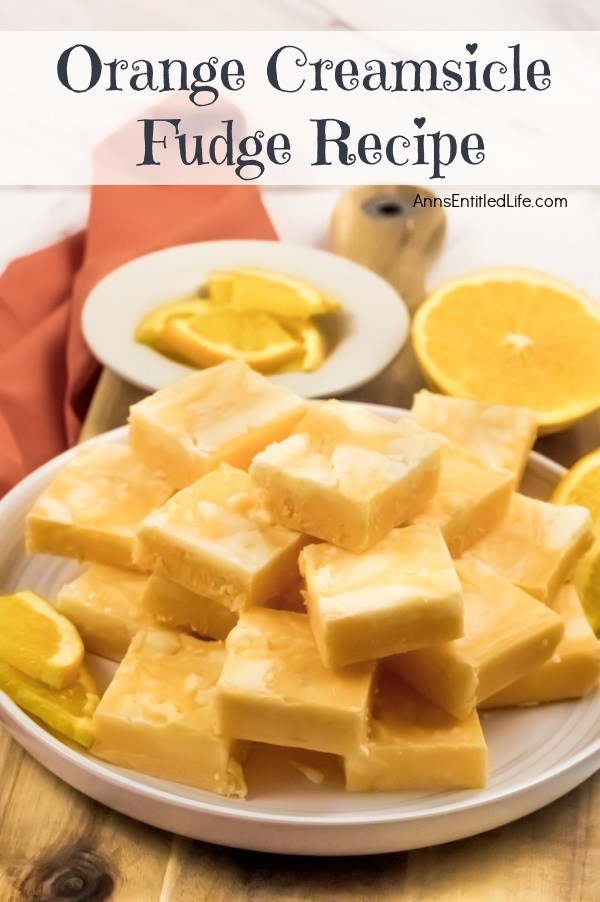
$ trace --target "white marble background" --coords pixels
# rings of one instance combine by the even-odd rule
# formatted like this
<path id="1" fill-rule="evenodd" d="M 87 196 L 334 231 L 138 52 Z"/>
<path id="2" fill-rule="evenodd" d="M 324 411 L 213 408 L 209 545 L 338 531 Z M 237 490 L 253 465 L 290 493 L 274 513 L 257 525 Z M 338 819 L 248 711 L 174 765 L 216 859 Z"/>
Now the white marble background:
<path id="1" fill-rule="evenodd" d="M 0 28 L 6 30 L 161 29 L 261 29 L 391 29 L 400 30 L 431 29 L 600 30 L 600 0 L 452 0 L 423 0 L 419 5 L 402 0 L 169 0 L 29 0 L 25 5 L 12 0 L 0 0 Z M 600 298 L 600 188 L 562 190 L 556 187 L 528 192 L 532 195 L 559 195 L 568 197 L 568 209 L 448 210 L 448 233 L 443 251 L 430 274 L 430 286 L 448 276 L 479 267 L 493 265 L 519 265 L 546 270 L 571 281 Z M 83 189 L 11 189 L 0 189 L 0 270 L 13 257 L 34 249 L 84 225 L 89 195 Z M 326 187 L 311 189 L 265 189 L 265 201 L 283 240 L 326 246 L 329 215 L 339 193 Z"/>
<path id="2" fill-rule="evenodd" d="M 270 30 L 287 29 L 312 30 L 337 28 L 385 30 L 458 30 L 470 28 L 485 30 L 521 29 L 530 30 L 600 30 L 600 3 L 596 0 L 422 0 L 418 4 L 408 0 L 27 0 L 26 4 L 11 0 L 0 0 L 0 28 L 8 30 L 131 29 L 162 30 L 175 29 Z"/>

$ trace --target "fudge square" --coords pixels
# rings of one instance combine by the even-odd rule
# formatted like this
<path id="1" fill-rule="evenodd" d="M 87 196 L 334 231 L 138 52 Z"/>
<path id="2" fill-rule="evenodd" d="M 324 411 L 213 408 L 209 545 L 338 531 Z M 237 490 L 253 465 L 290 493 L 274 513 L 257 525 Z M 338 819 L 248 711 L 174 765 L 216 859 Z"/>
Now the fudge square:
<path id="1" fill-rule="evenodd" d="M 217 687 L 217 704 L 221 733 L 232 737 L 343 755 L 357 749 L 366 741 L 374 663 L 357 664 L 338 670 L 328 670 L 321 661 L 306 614 L 257 607 L 244 612 L 226 640 L 227 656 Z"/>
<path id="2" fill-rule="evenodd" d="M 486 699 L 481 707 L 486 708 L 514 705 L 529 705 L 583 697 L 598 685 L 600 677 L 600 642 L 595 635 L 582 608 L 577 591 L 571 584 L 565 584 L 558 591 L 550 607 L 565 621 L 565 632 L 554 653 L 549 659 L 500 691 Z"/>
<path id="3" fill-rule="evenodd" d="M 464 595 L 464 636 L 453 641 L 390 657 L 384 663 L 423 695 L 455 717 L 461 719 L 466 718 L 477 705 L 551 657 L 564 632 L 564 622 L 559 615 L 478 561 L 472 559 L 455 562 Z"/>
<path id="4" fill-rule="evenodd" d="M 93 563 L 84 570 L 73 580 L 62 586 L 57 595 L 56 608 L 74 624 L 81 636 L 87 651 L 115 661 L 122 660 L 134 636 L 140 629 L 156 625 L 156 621 L 143 609 L 142 600 L 149 581 L 148 575 L 129 570 Z"/>
<path id="5" fill-rule="evenodd" d="M 508 513 L 498 525 L 469 549 L 468 554 L 486 563 L 504 577 L 530 594 L 544 602 L 550 602 L 578 559 L 592 543 L 592 522 L 588 509 L 577 505 L 560 506 L 518 494 L 514 494 Z"/>
<path id="6" fill-rule="evenodd" d="M 134 555 L 137 564 L 200 595 L 217 600 L 236 613 L 253 604 L 262 604 L 298 578 L 298 554 L 307 537 L 275 522 L 266 504 L 265 491 L 253 484 L 248 472 L 223 464 L 190 486 L 177 492 L 167 503 L 144 520 L 138 531 Z"/>
<path id="7" fill-rule="evenodd" d="M 164 627 L 190 632 L 202 637 L 214 639 L 224 639 L 237 621 L 237 615 L 222 603 L 214 599 L 199 595 L 157 574 L 152 574 L 148 580 L 140 602 L 142 608 L 145 614 Z"/>
<path id="8" fill-rule="evenodd" d="M 515 483 L 515 474 L 508 471 L 489 469 L 476 459 L 473 453 L 449 442 L 441 447 L 441 465 L 438 489 L 432 499 L 410 519 L 413 524 L 438 525 L 453 557 L 458 557 L 471 545 L 500 521 L 507 511 Z"/>
<path id="9" fill-rule="evenodd" d="M 147 629 L 137 634 L 94 714 L 95 740 L 91 750 L 97 756 L 114 764 L 164 779 L 179 782 L 228 796 L 246 796 L 246 788 L 241 767 L 236 757 L 240 748 L 217 732 L 215 705 L 215 687 L 225 659 L 225 649 L 222 642 L 208 642 L 167 630 Z"/>
<path id="10" fill-rule="evenodd" d="M 359 552 L 369 549 L 391 529 L 404 523 L 432 497 L 437 487 L 439 471 L 439 446 L 442 440 L 407 420 L 395 425 L 369 412 L 343 402 L 327 401 L 315 406 L 299 424 L 294 434 L 281 442 L 271 445 L 255 457 L 250 469 L 253 481 L 269 490 L 270 506 L 280 523 L 352 551 Z"/>
<path id="11" fill-rule="evenodd" d="M 427 526 L 410 526 L 393 530 L 366 553 L 356 554 L 326 543 L 307 545 L 300 554 L 300 568 L 306 580 L 306 599 L 309 618 L 321 657 L 326 667 L 338 667 L 346 664 L 374 659 L 456 638 L 463 634 L 463 605 L 461 584 L 439 528 Z"/>
<path id="12" fill-rule="evenodd" d="M 445 396 L 422 389 L 414 397 L 410 415 L 424 428 L 443 435 L 457 444 L 474 452 L 486 466 L 515 472 L 518 481 L 521 477 L 537 434 L 537 423 L 531 409 L 503 404 L 491 404 L 479 401 Z"/>
<path id="13" fill-rule="evenodd" d="M 343 758 L 347 790 L 360 792 L 475 789 L 484 787 L 487 779 L 487 749 L 477 714 L 474 710 L 464 721 L 458 721 L 426 699 L 392 674 L 381 673 L 374 699 L 370 736 L 365 744 Z"/>
<path id="14" fill-rule="evenodd" d="M 168 499 L 173 492 L 161 475 L 152 470 L 125 445 L 95 443 L 81 449 L 59 472 L 35 503 L 26 520 L 26 544 L 28 553 L 45 553 L 94 561 L 118 567 L 133 567 L 132 554 L 136 529 L 145 516 Z"/>
<path id="15" fill-rule="evenodd" d="M 164 472 L 168 481 L 176 488 L 186 487 L 223 461 L 245 469 L 255 454 L 271 442 L 285 438 L 306 411 L 307 403 L 288 389 L 277 385 L 254 371 L 242 361 L 230 361 L 192 374 L 130 407 L 129 444 L 148 465 Z"/>

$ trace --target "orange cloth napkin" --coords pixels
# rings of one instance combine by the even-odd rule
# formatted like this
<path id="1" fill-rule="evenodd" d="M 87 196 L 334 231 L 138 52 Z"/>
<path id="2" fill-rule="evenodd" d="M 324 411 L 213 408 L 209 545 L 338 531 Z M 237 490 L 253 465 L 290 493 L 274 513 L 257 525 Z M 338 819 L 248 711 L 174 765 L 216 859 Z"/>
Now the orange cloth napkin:
<path id="1" fill-rule="evenodd" d="M 87 228 L 63 241 L 12 262 L 0 278 L 0 496 L 33 469 L 75 443 L 99 374 L 99 366 L 86 346 L 81 331 L 81 310 L 88 292 L 104 275 L 131 259 L 164 247 L 197 241 L 240 238 L 273 239 L 277 236 L 257 189 L 251 186 L 94 186 Z"/>

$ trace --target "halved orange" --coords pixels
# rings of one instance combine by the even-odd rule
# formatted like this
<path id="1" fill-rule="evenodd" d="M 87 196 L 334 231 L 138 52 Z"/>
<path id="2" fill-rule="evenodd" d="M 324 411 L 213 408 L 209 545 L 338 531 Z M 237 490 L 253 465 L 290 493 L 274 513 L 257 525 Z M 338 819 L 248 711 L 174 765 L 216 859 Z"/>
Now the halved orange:
<path id="1" fill-rule="evenodd" d="M 415 314 L 412 330 L 415 353 L 426 378 L 435 389 L 449 395 L 489 402 L 497 402 L 529 407 L 535 413 L 541 431 L 553 431 L 563 428 L 600 407 L 600 305 L 577 289 L 550 276 L 532 271 L 508 268 L 487 270 L 447 282 L 429 296 Z"/>

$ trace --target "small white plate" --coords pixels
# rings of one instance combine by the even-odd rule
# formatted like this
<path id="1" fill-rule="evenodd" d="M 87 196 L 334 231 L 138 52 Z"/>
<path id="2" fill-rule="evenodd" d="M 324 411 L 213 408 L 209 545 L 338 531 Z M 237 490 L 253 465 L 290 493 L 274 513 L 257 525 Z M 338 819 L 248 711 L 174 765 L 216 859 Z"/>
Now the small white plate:
<path id="1" fill-rule="evenodd" d="M 322 250 L 277 242 L 232 240 L 188 244 L 169 248 L 138 258 L 118 268 L 101 280 L 90 293 L 84 306 L 82 319 L 83 333 L 90 348 L 100 361 L 128 381 L 144 389 L 153 391 L 175 381 L 193 370 L 163 356 L 149 347 L 135 342 L 133 337 L 136 326 L 149 310 L 199 289 L 210 270 L 252 266 L 283 273 L 302 279 L 342 302 L 343 311 L 323 317 L 320 321 L 331 348 L 323 365 L 314 372 L 281 374 L 269 378 L 305 397 L 320 397 L 336 395 L 360 386 L 380 373 L 402 348 L 408 335 L 409 317 L 405 304 L 395 290 L 379 276 L 349 260 Z"/>
<path id="2" fill-rule="evenodd" d="M 460 839 L 497 827 L 545 806 L 581 783 L 600 767 L 600 694 L 598 690 L 582 700 L 521 710 L 489 711 L 481 717 L 490 755 L 490 774 L 487 787 L 479 791 L 417 793 L 345 793 L 340 769 L 332 756 L 320 756 L 317 763 L 326 774 L 322 786 L 311 784 L 291 762 L 306 762 L 306 753 L 294 749 L 268 754 L 260 747 L 252 753 L 246 772 L 250 795 L 246 801 L 226 798 L 109 765 L 82 751 L 74 750 L 44 730 L 0 692 L 0 721 L 23 747 L 53 773 L 82 792 L 116 810 L 163 829 L 220 844 L 269 852 L 318 855 L 367 854 L 409 849 Z M 0 501 L 0 593 L 29 587 L 52 599 L 59 587 L 77 571 L 77 564 L 57 558 L 26 556 L 23 543 L 24 518 L 36 497 L 73 452 L 69 451 L 37 470 Z M 531 454 L 523 488 L 527 494 L 546 499 L 564 470 L 539 454 Z M 96 657 L 87 661 L 101 679 L 107 679 L 114 665 Z M 127 431 L 121 428 L 94 441 L 123 441 Z M 393 420 L 403 411 L 374 405 L 370 408 Z"/>

